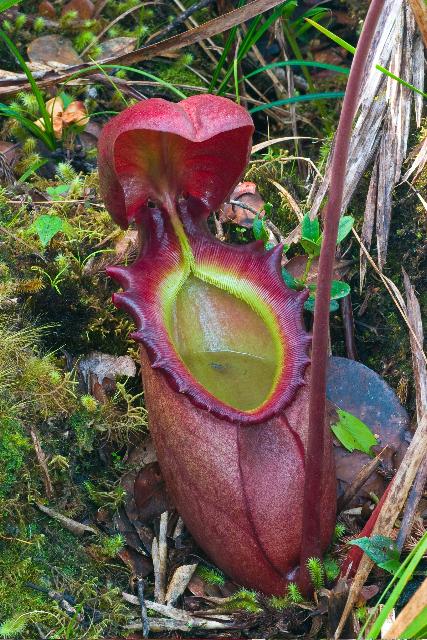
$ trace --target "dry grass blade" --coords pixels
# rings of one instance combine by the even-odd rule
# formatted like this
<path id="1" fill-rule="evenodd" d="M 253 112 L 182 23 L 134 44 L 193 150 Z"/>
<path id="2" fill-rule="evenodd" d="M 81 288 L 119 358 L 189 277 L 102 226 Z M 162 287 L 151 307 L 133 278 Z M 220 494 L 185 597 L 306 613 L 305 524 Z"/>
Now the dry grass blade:
<path id="1" fill-rule="evenodd" d="M 397 308 L 409 330 L 411 337 L 416 343 L 425 362 L 427 363 L 427 358 L 419 341 L 417 336 L 410 323 L 406 311 L 406 306 L 402 297 L 398 289 L 394 283 L 382 273 L 363 244 L 360 237 L 353 227 L 352 231 L 369 263 L 373 268 L 382 281 L 390 295 Z"/>
<path id="2" fill-rule="evenodd" d="M 42 504 L 36 503 L 36 505 L 40 511 L 59 522 L 62 526 L 72 533 L 77 536 L 82 536 L 86 533 L 97 534 L 96 529 L 88 525 L 86 525 L 67 517 L 48 507 Z"/>
<path id="3" fill-rule="evenodd" d="M 186 32 L 151 45 L 136 50 L 127 54 L 99 60 L 96 67 L 89 63 L 80 64 L 69 68 L 64 72 L 47 72 L 41 75 L 36 75 L 39 87 L 49 86 L 68 79 L 75 74 L 88 75 L 99 72 L 99 66 L 106 64 L 130 65 L 178 50 L 219 34 L 254 17 L 271 9 L 280 4 L 282 0 L 254 0 L 243 7 L 236 9 Z M 24 80 L 10 80 L 0 80 L 0 95 L 13 94 L 20 90 L 29 90 L 29 84 Z"/>
<path id="4" fill-rule="evenodd" d="M 408 181 L 412 174 L 416 174 L 413 177 L 412 182 L 414 182 L 423 170 L 427 162 L 427 136 L 421 145 L 417 154 L 412 164 L 406 172 L 402 178 L 402 182 Z"/>
<path id="5" fill-rule="evenodd" d="M 379 149 L 374 166 L 365 214 L 369 215 L 362 232 L 365 246 L 370 247 L 375 220 L 380 268 L 384 265 L 386 259 L 391 216 L 393 190 L 400 177 L 401 169 L 406 153 L 409 130 L 412 92 L 394 80 L 375 70 L 375 63 L 388 67 L 396 75 L 420 88 L 424 83 L 424 64 L 419 62 L 422 51 L 422 42 L 416 31 L 415 19 L 411 10 L 402 0 L 385 0 L 384 6 L 377 33 L 372 45 L 362 90 L 360 94 L 359 112 L 352 136 L 343 202 L 343 211 L 347 206 L 359 182 L 368 167 L 377 149 Z M 329 186 L 332 148 L 324 181 L 316 190 L 313 198 L 311 214 L 312 219 L 317 215 Z M 362 255 L 361 264 L 361 282 L 363 282 L 366 263 Z M 420 108 L 419 101 L 415 99 L 416 116 L 419 123 Z"/>
<path id="6" fill-rule="evenodd" d="M 403 273 L 405 289 L 407 301 L 407 311 L 408 319 L 413 331 L 410 335 L 410 339 L 412 355 L 412 362 L 414 374 L 416 391 L 417 418 L 419 422 L 422 416 L 427 410 L 427 368 L 423 353 L 420 348 L 423 344 L 424 338 L 420 306 L 413 287 L 406 271 L 402 269 Z"/>
<path id="7" fill-rule="evenodd" d="M 412 363 L 415 381 L 417 416 L 418 423 L 427 411 L 427 367 L 421 350 L 418 345 L 423 345 L 424 339 L 420 307 L 413 288 L 405 270 L 403 269 L 404 282 L 407 301 L 407 311 L 408 319 L 413 331 L 410 335 L 410 340 L 412 356 Z M 403 514 L 402 521 L 397 540 L 397 545 L 400 550 L 402 549 L 406 539 L 411 530 L 416 510 L 423 492 L 427 478 L 427 457 L 421 465 L 409 494 L 408 500 Z M 417 342 L 413 337 L 417 336 Z"/>
<path id="8" fill-rule="evenodd" d="M 288 203 L 296 215 L 300 224 L 303 219 L 303 215 L 301 210 L 298 204 L 289 192 L 279 183 L 273 180 L 269 181 L 276 187 L 279 192 L 285 199 Z"/>
<path id="9" fill-rule="evenodd" d="M 251 152 L 253 154 L 271 146 L 282 142 L 300 140 L 304 139 L 305 140 L 316 140 L 316 138 L 305 136 L 289 136 L 283 137 L 275 138 L 253 145 Z"/>
<path id="10" fill-rule="evenodd" d="M 197 567 L 197 562 L 196 564 L 184 565 L 181 566 L 176 569 L 169 583 L 166 594 L 166 603 L 169 605 L 173 605 L 184 592 L 193 574 Z"/>
<path id="11" fill-rule="evenodd" d="M 34 427 L 30 427 L 30 432 L 31 438 L 33 442 L 34 448 L 39 465 L 42 471 L 43 481 L 47 498 L 50 500 L 54 497 L 54 491 L 49 472 L 47 464 L 47 459 L 40 442 L 37 432 Z"/>
<path id="12" fill-rule="evenodd" d="M 421 420 L 399 468 L 393 480 L 388 493 L 373 529 L 371 536 L 378 534 L 389 536 L 392 532 L 394 525 L 405 502 L 418 470 L 427 454 L 427 412 Z M 342 630 L 346 621 L 357 601 L 360 591 L 366 580 L 374 564 L 368 556 L 364 554 L 350 588 L 348 599 L 335 635 L 336 639 L 340 638 Z"/>
<path id="13" fill-rule="evenodd" d="M 427 577 L 425 579 L 419 588 L 399 614 L 395 621 L 388 629 L 386 633 L 382 636 L 384 640 L 393 640 L 397 638 L 404 638 L 403 634 L 405 630 L 409 625 L 425 608 L 427 600 Z"/>

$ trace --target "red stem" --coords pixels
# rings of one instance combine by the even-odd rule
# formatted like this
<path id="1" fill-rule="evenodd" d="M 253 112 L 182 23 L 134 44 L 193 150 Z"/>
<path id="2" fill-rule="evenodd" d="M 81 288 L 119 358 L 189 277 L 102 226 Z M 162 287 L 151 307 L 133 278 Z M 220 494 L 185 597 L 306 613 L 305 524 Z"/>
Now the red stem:
<path id="1" fill-rule="evenodd" d="M 330 290 L 332 277 L 339 220 L 341 212 L 347 162 L 353 121 L 358 102 L 364 68 L 369 50 L 385 0 L 371 0 L 370 5 L 352 64 L 338 126 L 331 168 L 331 179 L 325 217 L 324 237 L 319 261 L 317 289 L 314 318 L 309 411 L 309 427 L 306 454 L 306 477 L 303 506 L 303 527 L 300 562 L 300 571 L 299 584 L 303 591 L 310 591 L 310 580 L 306 565 L 309 557 L 320 557 L 320 507 L 321 481 L 323 468 L 324 426 L 326 407 L 326 379 L 328 352 Z"/>

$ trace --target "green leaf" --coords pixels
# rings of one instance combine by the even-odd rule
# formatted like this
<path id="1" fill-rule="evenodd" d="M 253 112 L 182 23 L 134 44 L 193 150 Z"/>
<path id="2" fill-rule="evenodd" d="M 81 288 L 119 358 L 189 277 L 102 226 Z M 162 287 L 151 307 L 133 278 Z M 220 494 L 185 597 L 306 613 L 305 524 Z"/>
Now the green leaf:
<path id="1" fill-rule="evenodd" d="M 357 450 L 370 454 L 371 447 L 377 444 L 377 440 L 369 427 L 355 416 L 341 409 L 336 409 L 339 418 L 338 422 L 331 426 L 332 431 L 344 447 L 350 451 Z"/>
<path id="2" fill-rule="evenodd" d="M 312 313 L 314 313 L 315 302 L 315 298 L 312 294 L 306 301 L 304 304 L 304 309 L 311 312 Z M 331 300 L 330 303 L 330 309 L 329 307 L 330 312 L 334 312 L 338 310 L 339 306 L 337 302 L 335 300 Z"/>
<path id="3" fill-rule="evenodd" d="M 320 226 L 318 218 L 311 220 L 309 215 L 305 214 L 302 221 L 301 231 L 301 235 L 305 238 L 314 241 L 312 242 L 317 242 L 320 236 Z"/>
<path id="4" fill-rule="evenodd" d="M 344 92 L 331 92 L 313 93 L 293 96 L 289 98 L 264 103 L 249 110 L 251 114 L 267 109 L 271 109 L 273 107 L 278 107 L 301 102 L 305 102 L 321 100 L 342 98 L 344 96 Z M 85 71 L 87 71 L 86 67 Z"/>
<path id="5" fill-rule="evenodd" d="M 354 218 L 351 216 L 341 216 L 339 223 L 337 239 L 337 244 L 341 243 L 350 232 L 353 227 L 354 223 Z"/>
<path id="6" fill-rule="evenodd" d="M 286 61 L 275 62 L 259 67 L 242 78 L 238 81 L 241 82 L 267 70 L 277 68 L 298 66 L 303 67 L 312 67 L 324 69 L 348 75 L 350 70 L 348 68 L 326 63 L 319 63 L 314 61 L 296 60 L 288 60 Z"/>
<path id="7" fill-rule="evenodd" d="M 323 26 L 309 18 L 305 18 L 305 20 L 333 41 L 341 46 L 350 53 L 354 54 L 357 49 Z M 412 85 L 380 65 L 376 65 L 376 69 L 380 71 L 385 75 L 393 79 L 409 89 L 421 95 L 425 98 L 427 98 L 427 94 L 418 88 Z"/>
<path id="8" fill-rule="evenodd" d="M 47 187 L 46 190 L 47 194 L 54 199 L 55 199 L 62 196 L 67 194 L 68 193 L 70 189 L 70 185 L 62 184 L 60 185 L 51 187 Z"/>
<path id="9" fill-rule="evenodd" d="M 350 286 L 346 283 L 341 281 L 333 280 L 331 283 L 331 292 L 330 294 L 331 300 L 336 300 L 342 298 L 346 296 L 350 293 Z M 314 296 L 317 289 L 317 284 L 309 284 L 308 287 L 312 294 Z"/>
<path id="10" fill-rule="evenodd" d="M 269 235 L 265 227 L 263 220 L 257 215 L 254 220 L 252 227 L 253 233 L 256 240 L 262 240 L 263 242 L 267 242 L 269 238 Z"/>
<path id="11" fill-rule="evenodd" d="M 54 215 L 40 215 L 34 222 L 30 229 L 36 232 L 40 240 L 41 244 L 45 247 L 57 233 L 63 230 L 64 220 L 58 216 Z"/>
<path id="12" fill-rule="evenodd" d="M 349 284 L 341 281 L 333 280 L 331 284 L 331 299 L 334 300 L 342 298 L 346 296 L 350 293 L 351 289 Z"/>
<path id="13" fill-rule="evenodd" d="M 400 553 L 396 545 L 395 541 L 382 535 L 375 535 L 371 537 L 363 537 L 350 541 L 350 543 L 361 548 L 379 567 L 393 574 L 400 568 L 400 561 L 399 559 Z"/>
<path id="14" fill-rule="evenodd" d="M 300 243 L 303 248 L 309 256 L 314 257 L 318 257 L 320 254 L 321 245 L 308 238 L 304 237 L 302 237 L 300 241 Z"/>

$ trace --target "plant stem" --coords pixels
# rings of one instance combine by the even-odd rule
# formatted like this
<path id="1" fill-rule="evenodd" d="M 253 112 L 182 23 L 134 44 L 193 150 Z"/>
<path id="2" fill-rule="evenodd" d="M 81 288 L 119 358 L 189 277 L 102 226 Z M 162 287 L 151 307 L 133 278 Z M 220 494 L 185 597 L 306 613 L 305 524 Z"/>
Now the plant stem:
<path id="1" fill-rule="evenodd" d="M 301 547 L 299 585 L 305 592 L 310 591 L 310 578 L 307 568 L 307 560 L 311 557 L 320 557 L 321 503 L 324 450 L 324 429 L 326 413 L 326 380 L 328 356 L 329 316 L 330 293 L 338 229 L 341 212 L 347 162 L 353 121 L 358 103 L 363 73 L 369 50 L 385 0 L 371 0 L 370 5 L 352 64 L 337 131 L 331 169 L 331 181 L 325 215 L 324 234 L 319 262 L 317 291 L 314 316 L 309 411 L 309 424 L 306 454 L 306 478 L 303 502 L 303 527 Z"/>

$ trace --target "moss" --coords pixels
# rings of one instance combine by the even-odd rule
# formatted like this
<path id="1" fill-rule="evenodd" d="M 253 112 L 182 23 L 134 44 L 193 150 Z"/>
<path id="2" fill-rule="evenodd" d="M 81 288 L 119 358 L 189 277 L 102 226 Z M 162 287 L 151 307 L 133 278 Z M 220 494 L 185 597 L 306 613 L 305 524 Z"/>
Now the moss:
<path id="1" fill-rule="evenodd" d="M 18 475 L 25 462 L 30 445 L 28 438 L 23 428 L 18 421 L 11 419 L 0 419 L 0 499 L 10 496 L 18 479 Z"/>

